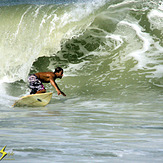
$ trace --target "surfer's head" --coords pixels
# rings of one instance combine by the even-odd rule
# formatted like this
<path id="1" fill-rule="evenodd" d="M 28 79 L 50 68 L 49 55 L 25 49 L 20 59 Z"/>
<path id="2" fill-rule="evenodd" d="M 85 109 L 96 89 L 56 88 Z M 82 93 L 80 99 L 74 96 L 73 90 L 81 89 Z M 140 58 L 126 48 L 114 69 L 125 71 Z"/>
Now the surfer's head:
<path id="1" fill-rule="evenodd" d="M 54 72 L 56 74 L 57 78 L 61 78 L 60 79 L 63 77 L 63 69 L 61 67 L 57 67 Z"/>

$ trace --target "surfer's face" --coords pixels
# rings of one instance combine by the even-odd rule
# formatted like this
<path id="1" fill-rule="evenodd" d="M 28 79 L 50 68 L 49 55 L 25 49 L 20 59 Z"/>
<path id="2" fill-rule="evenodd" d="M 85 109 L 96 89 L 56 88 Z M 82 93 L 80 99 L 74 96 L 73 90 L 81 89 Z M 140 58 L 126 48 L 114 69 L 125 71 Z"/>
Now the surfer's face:
<path id="1" fill-rule="evenodd" d="M 63 76 L 63 71 L 61 70 L 58 74 L 57 76 L 59 76 L 57 77 L 61 79 Z"/>

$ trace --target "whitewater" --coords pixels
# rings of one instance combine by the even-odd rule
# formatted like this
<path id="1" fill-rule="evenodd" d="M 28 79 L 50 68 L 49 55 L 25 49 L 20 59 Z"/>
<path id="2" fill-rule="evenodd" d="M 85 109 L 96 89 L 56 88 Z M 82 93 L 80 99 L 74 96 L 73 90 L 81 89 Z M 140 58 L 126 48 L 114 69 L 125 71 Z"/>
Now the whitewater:
<path id="1" fill-rule="evenodd" d="M 23 0 L 19 1 L 15 0 L 0 0 L 0 7 L 0 81 L 0 150 L 7 144 L 5 151 L 9 154 L 1 161 L 6 162 L 38 162 L 42 163 L 51 162 L 129 162 L 139 163 L 142 162 L 161 163 L 163 159 L 163 70 L 163 1 L 159 0 L 63 0 L 37 0 Z M 22 96 L 28 95 L 30 91 L 28 87 L 27 79 L 29 75 L 38 72 L 54 71 L 57 66 L 64 68 L 64 75 L 61 80 L 57 79 L 56 81 L 60 88 L 68 96 L 58 96 L 54 88 L 49 84 L 45 84 L 47 92 L 53 92 L 53 96 L 50 104 L 45 107 L 12 107 L 13 103 Z"/>

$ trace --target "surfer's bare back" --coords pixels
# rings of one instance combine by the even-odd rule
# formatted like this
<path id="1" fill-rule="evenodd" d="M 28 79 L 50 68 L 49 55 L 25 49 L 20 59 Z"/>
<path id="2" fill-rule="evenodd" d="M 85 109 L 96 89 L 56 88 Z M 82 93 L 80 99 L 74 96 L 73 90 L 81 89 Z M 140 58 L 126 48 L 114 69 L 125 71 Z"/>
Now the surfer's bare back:
<path id="1" fill-rule="evenodd" d="M 45 93 L 46 91 L 46 90 L 43 84 L 41 83 L 51 83 L 51 84 L 56 90 L 59 96 L 60 95 L 66 96 L 64 92 L 61 91 L 55 81 L 58 77 L 59 78 L 61 79 L 63 76 L 63 69 L 61 67 L 57 67 L 54 72 L 41 72 L 30 75 L 28 79 L 29 85 L 29 86 L 31 89 L 31 90 L 30 94 Z"/>

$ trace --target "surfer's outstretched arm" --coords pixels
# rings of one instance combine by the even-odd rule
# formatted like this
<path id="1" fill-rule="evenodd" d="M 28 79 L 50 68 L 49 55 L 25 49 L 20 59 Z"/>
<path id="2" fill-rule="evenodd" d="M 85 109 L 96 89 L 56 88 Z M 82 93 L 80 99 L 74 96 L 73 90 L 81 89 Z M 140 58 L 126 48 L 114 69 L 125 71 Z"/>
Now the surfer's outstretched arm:
<path id="1" fill-rule="evenodd" d="M 51 85 L 55 88 L 59 96 L 61 94 L 64 96 L 66 96 L 66 94 L 60 90 L 56 82 L 54 81 L 53 77 L 50 77 L 50 81 Z"/>

